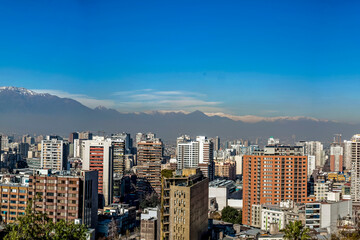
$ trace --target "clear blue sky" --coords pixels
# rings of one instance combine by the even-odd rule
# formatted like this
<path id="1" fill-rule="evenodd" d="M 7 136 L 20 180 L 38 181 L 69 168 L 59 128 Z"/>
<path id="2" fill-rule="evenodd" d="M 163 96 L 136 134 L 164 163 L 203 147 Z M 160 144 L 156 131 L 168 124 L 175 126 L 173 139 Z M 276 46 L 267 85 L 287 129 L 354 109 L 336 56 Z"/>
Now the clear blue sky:
<path id="1" fill-rule="evenodd" d="M 73 97 L 90 106 L 100 104 L 123 111 L 168 110 L 193 110 L 198 109 L 208 112 L 222 112 L 235 115 L 281 116 L 304 116 L 354 122 L 359 122 L 360 111 L 354 111 L 360 104 L 360 18 L 359 13 L 360 5 L 359 1 L 249 1 L 93 1 L 89 0 L 45 1 L 0 1 L 0 85 L 22 87 L 55 93 L 59 95 Z"/>

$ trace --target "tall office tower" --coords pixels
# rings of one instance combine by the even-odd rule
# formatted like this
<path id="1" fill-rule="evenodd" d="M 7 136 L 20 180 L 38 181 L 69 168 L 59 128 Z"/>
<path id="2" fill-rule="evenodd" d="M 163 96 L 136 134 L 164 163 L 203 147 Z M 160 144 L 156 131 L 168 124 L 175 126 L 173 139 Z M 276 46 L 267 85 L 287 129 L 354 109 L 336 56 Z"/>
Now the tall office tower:
<path id="1" fill-rule="evenodd" d="M 220 139 L 217 135 L 216 137 L 212 139 L 212 140 L 214 144 L 214 150 L 216 151 L 220 150 Z"/>
<path id="2" fill-rule="evenodd" d="M 263 150 L 254 152 L 254 155 L 243 155 L 243 162 L 243 224 L 247 225 L 256 226 L 260 226 L 259 207 L 262 204 L 278 204 L 282 201 L 291 200 L 295 202 L 305 203 L 309 200 L 307 196 L 307 157 L 303 156 L 301 146 L 266 146 Z"/>
<path id="3" fill-rule="evenodd" d="M 199 167 L 205 176 L 209 178 L 209 181 L 213 181 L 215 173 L 215 168 L 213 156 L 213 142 L 208 139 L 204 136 L 197 136 L 196 141 L 192 141 L 187 138 L 182 138 L 180 142 L 178 138 L 177 153 L 177 169 L 191 168 L 195 167 Z"/>
<path id="4" fill-rule="evenodd" d="M 177 169 L 181 169 L 188 168 L 198 167 L 199 161 L 199 142 L 195 141 L 191 141 L 188 138 L 187 142 L 183 141 L 182 142 L 178 142 L 177 149 Z"/>
<path id="5" fill-rule="evenodd" d="M 352 141 L 345 140 L 344 139 L 342 147 L 343 145 L 344 156 L 343 154 L 344 168 L 347 170 L 351 170 L 352 164 L 352 156 L 351 158 L 352 153 L 351 149 Z"/>
<path id="6" fill-rule="evenodd" d="M 1 158 L 2 148 L 2 135 L 0 135 L 0 156 Z"/>
<path id="7" fill-rule="evenodd" d="M 28 143 L 30 145 L 35 143 L 34 138 L 29 135 L 23 135 L 22 139 L 22 143 Z"/>
<path id="8" fill-rule="evenodd" d="M 157 138 L 138 142 L 137 145 L 138 177 L 146 179 L 150 183 L 152 187 L 159 195 L 161 191 L 161 164 L 163 157 L 163 144 L 161 140 Z"/>
<path id="9" fill-rule="evenodd" d="M 113 172 L 114 174 L 123 175 L 125 172 L 125 141 L 121 139 L 114 139 L 112 140 L 113 152 Z"/>
<path id="10" fill-rule="evenodd" d="M 98 173 L 95 171 L 81 171 L 79 176 L 77 175 L 70 175 L 61 173 L 61 172 L 52 174 L 50 170 L 40 170 L 29 178 L 29 184 L 28 197 L 30 200 L 34 200 L 33 207 L 36 211 L 44 212 L 55 222 L 58 220 L 62 219 L 66 221 L 82 221 L 80 222 L 90 228 L 95 228 L 97 224 L 98 197 L 97 190 L 97 181 Z M 37 194 L 41 196 L 41 198 L 36 198 Z"/>
<path id="11" fill-rule="evenodd" d="M 67 151 L 66 147 L 67 147 L 63 140 L 59 140 L 56 138 L 52 138 L 52 140 L 50 136 L 47 136 L 47 139 L 41 141 L 41 168 L 47 169 L 58 170 L 63 170 L 67 168 Z"/>
<path id="12" fill-rule="evenodd" d="M 342 172 L 343 170 L 343 148 L 339 143 L 335 143 L 330 146 L 330 171 L 333 172 Z"/>
<path id="13" fill-rule="evenodd" d="M 79 139 L 79 133 L 75 132 L 71 133 L 70 132 L 69 139 L 69 143 L 74 143 L 75 138 L 76 139 Z"/>
<path id="14" fill-rule="evenodd" d="M 308 142 L 302 141 L 296 144 L 299 146 L 303 146 L 304 148 L 304 155 L 308 155 L 315 156 L 315 163 L 316 167 L 323 167 L 325 163 L 325 153 L 323 149 L 323 145 L 321 142 L 317 141 L 310 141 Z"/>
<path id="15" fill-rule="evenodd" d="M 208 221 L 208 179 L 204 177 L 199 169 L 190 168 L 188 169 L 183 169 L 174 176 L 163 176 L 162 183 L 161 206 L 163 206 L 163 211 L 161 212 L 160 231 L 160 239 L 182 239 L 186 240 L 191 239 L 207 239 Z"/>
<path id="16" fill-rule="evenodd" d="M 122 132 L 124 133 L 115 134 L 111 136 L 111 139 L 114 140 L 120 140 L 124 141 L 125 147 L 125 153 L 123 154 L 131 154 L 132 152 L 132 141 L 129 133 Z"/>
<path id="17" fill-rule="evenodd" d="M 83 153 L 83 170 L 94 170 L 98 171 L 98 193 L 104 198 L 100 200 L 100 206 L 109 205 L 112 201 L 113 172 L 113 148 L 111 140 L 106 140 L 103 138 L 97 138 L 94 140 L 87 140 L 83 141 L 84 146 Z"/>
<path id="18" fill-rule="evenodd" d="M 357 134 L 352 137 L 351 142 L 351 150 L 352 162 L 351 183 L 351 194 L 353 203 L 357 205 L 360 205 L 360 134 Z"/>
<path id="19" fill-rule="evenodd" d="M 88 132 L 80 132 L 78 137 L 79 137 L 80 140 L 92 140 L 93 138 L 93 134 L 91 132 L 87 131 Z"/>
<path id="20" fill-rule="evenodd" d="M 209 182 L 210 181 L 214 180 L 215 170 L 213 155 L 214 150 L 213 149 L 213 144 L 207 137 L 203 136 L 199 136 L 195 140 L 199 142 L 199 167 L 202 172 L 203 172 L 204 176 L 209 178 Z"/>

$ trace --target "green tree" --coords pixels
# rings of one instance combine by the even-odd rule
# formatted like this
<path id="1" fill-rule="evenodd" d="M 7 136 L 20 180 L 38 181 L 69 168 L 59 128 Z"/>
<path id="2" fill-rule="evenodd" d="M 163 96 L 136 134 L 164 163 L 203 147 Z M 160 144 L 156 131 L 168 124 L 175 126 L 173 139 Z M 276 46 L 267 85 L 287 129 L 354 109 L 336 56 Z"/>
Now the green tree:
<path id="1" fill-rule="evenodd" d="M 289 240 L 307 240 L 311 239 L 311 238 L 308 233 L 309 233 L 309 228 L 304 227 L 304 225 L 300 222 L 302 221 L 294 221 L 296 222 L 291 222 L 282 230 L 281 231 L 285 233 L 284 238 L 284 239 Z"/>
<path id="2" fill-rule="evenodd" d="M 160 201 L 157 195 L 155 194 L 148 194 L 150 195 L 146 195 L 142 201 L 140 203 L 140 208 L 143 209 L 150 207 L 155 207 L 159 205 L 160 203 Z"/>
<path id="3" fill-rule="evenodd" d="M 242 212 L 232 207 L 228 206 L 224 208 L 223 209 L 221 212 L 221 219 L 226 222 L 229 222 L 235 224 L 241 224 L 242 222 Z"/>
<path id="4" fill-rule="evenodd" d="M 54 230 L 52 238 L 54 240 L 61 240 L 65 239 L 70 240 L 85 240 L 86 238 L 87 228 L 82 224 L 76 224 L 73 222 L 66 222 L 63 220 L 59 220 L 54 226 Z"/>
<path id="5" fill-rule="evenodd" d="M 18 218 L 18 223 L 7 225 L 6 231 L 8 232 L 4 239 L 7 240 L 29 240 L 52 239 L 51 234 L 53 230 L 54 225 L 52 221 L 48 217 L 45 213 L 37 212 L 32 210 L 32 203 L 33 202 L 29 201 L 28 206 L 27 204 L 25 215 Z"/>
<path id="6" fill-rule="evenodd" d="M 13 224 L 7 225 L 6 231 L 7 233 L 4 239 L 7 240 L 46 240 L 50 239 L 55 240 L 65 239 L 74 240 L 85 240 L 87 228 L 83 225 L 72 223 L 68 223 L 62 220 L 58 221 L 55 225 L 52 220 L 49 218 L 46 213 L 39 212 L 33 209 L 32 208 L 32 201 L 29 201 L 25 211 L 25 215 L 19 217 L 17 222 Z"/>

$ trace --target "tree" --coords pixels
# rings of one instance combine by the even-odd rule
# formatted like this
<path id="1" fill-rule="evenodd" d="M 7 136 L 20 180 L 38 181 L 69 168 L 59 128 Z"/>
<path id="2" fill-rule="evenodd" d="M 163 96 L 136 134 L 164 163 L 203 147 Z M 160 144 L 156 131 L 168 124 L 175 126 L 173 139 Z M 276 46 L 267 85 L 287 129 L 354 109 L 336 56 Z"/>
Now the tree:
<path id="1" fill-rule="evenodd" d="M 119 236 L 119 229 L 117 223 L 117 221 L 113 218 L 110 223 L 109 226 L 109 230 L 108 239 L 114 240 L 118 240 L 120 239 Z"/>
<path id="2" fill-rule="evenodd" d="M 7 233 L 4 239 L 7 240 L 46 240 L 50 239 L 55 240 L 65 239 L 74 240 L 86 240 L 86 232 L 87 230 L 85 226 L 80 224 L 70 223 L 61 220 L 54 224 L 52 220 L 48 217 L 46 213 L 39 212 L 32 209 L 32 201 L 29 201 L 25 211 L 25 215 L 19 217 L 17 222 L 13 224 L 7 225 L 6 231 Z"/>
<path id="3" fill-rule="evenodd" d="M 143 209 L 150 207 L 154 207 L 158 206 L 160 202 L 158 196 L 154 193 L 152 194 L 146 195 L 144 199 L 140 202 L 140 208 Z"/>
<path id="4" fill-rule="evenodd" d="M 309 233 L 309 228 L 304 227 L 304 225 L 302 225 L 301 221 L 294 221 L 296 222 L 291 222 L 287 225 L 286 225 L 285 229 L 281 230 L 281 231 L 285 233 L 284 238 L 284 239 L 289 240 L 307 240 L 311 239 L 311 238 L 308 233 Z"/>
<path id="5" fill-rule="evenodd" d="M 242 222 L 242 212 L 232 207 L 228 206 L 224 208 L 223 209 L 221 212 L 221 219 L 226 222 L 229 222 L 235 224 L 241 224 Z"/>
<path id="6" fill-rule="evenodd" d="M 40 212 L 32 211 L 32 203 L 30 200 L 27 206 L 25 216 L 20 216 L 18 219 L 18 223 L 16 224 L 7 225 L 6 231 L 9 233 L 5 236 L 5 240 L 30 240 L 32 239 L 37 240 L 44 239 L 44 240 L 48 239 L 52 239 L 51 235 L 53 228 L 53 224 L 46 214 Z"/>
<path id="7" fill-rule="evenodd" d="M 54 234 L 52 237 L 53 240 L 61 240 L 65 239 L 70 240 L 81 240 L 86 239 L 87 228 L 82 224 L 76 224 L 73 222 L 66 222 L 63 220 L 59 220 L 54 226 Z"/>

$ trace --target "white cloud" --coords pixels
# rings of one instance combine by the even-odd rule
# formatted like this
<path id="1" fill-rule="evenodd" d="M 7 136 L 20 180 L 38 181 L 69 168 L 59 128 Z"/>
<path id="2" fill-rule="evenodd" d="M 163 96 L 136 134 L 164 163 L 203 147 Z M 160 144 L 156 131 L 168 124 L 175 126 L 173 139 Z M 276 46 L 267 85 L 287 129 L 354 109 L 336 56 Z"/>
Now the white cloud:
<path id="1" fill-rule="evenodd" d="M 63 98 L 70 98 L 75 100 L 79 102 L 88 107 L 93 108 L 100 106 L 105 106 L 103 107 L 111 108 L 115 106 L 115 104 L 112 100 L 108 100 L 98 99 L 81 94 L 74 94 L 59 90 L 47 89 L 32 89 L 32 91 L 39 93 L 47 93 Z"/>
<path id="2" fill-rule="evenodd" d="M 112 95 L 116 96 L 117 100 L 118 109 L 121 111 L 153 111 L 157 110 L 174 111 L 193 111 L 197 110 L 214 112 L 212 111 L 223 111 L 219 106 L 222 102 L 213 101 L 209 101 L 206 99 L 206 95 L 200 93 L 184 91 L 158 91 L 150 89 L 142 89 L 144 90 L 128 91 L 118 92 Z"/>

